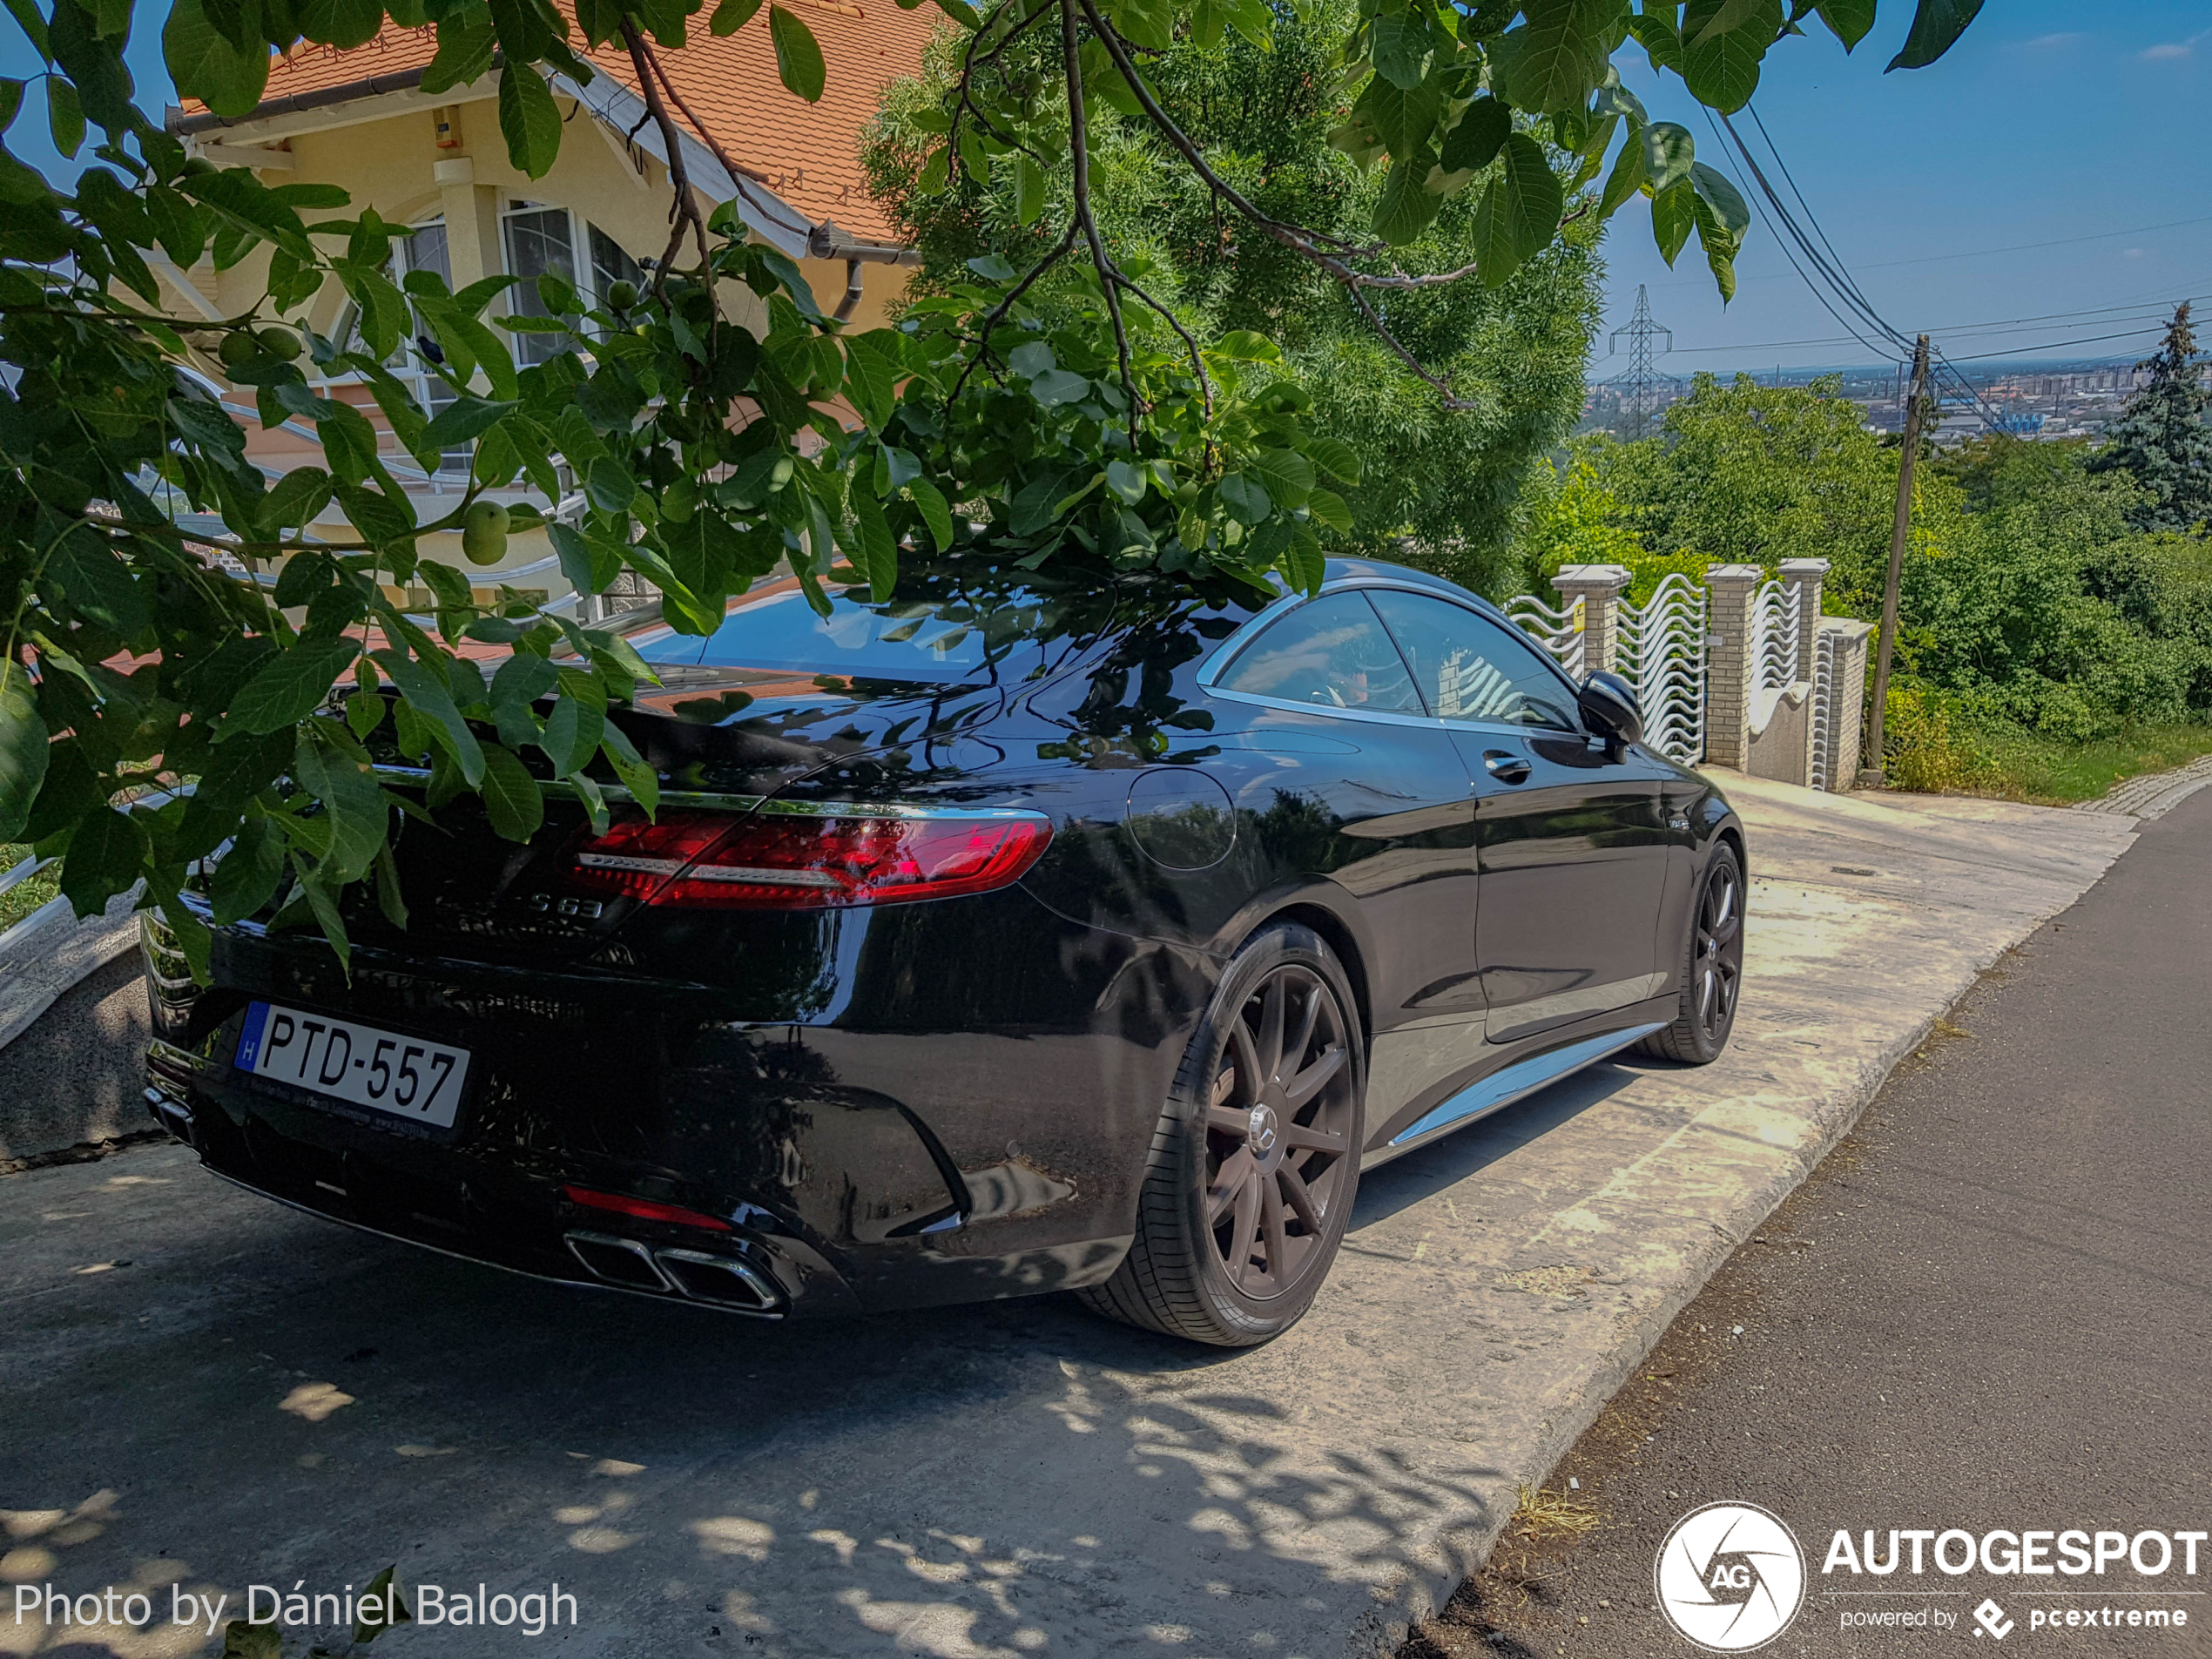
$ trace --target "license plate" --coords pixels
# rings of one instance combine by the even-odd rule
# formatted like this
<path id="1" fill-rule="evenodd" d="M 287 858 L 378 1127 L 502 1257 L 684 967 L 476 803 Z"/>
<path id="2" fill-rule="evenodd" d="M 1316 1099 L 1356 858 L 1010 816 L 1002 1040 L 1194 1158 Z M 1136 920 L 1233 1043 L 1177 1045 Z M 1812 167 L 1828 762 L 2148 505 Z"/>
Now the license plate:
<path id="1" fill-rule="evenodd" d="M 249 1008 L 236 1057 L 239 1069 L 396 1117 L 439 1128 L 453 1127 L 469 1062 L 468 1051 L 345 1021 L 255 1001 Z"/>

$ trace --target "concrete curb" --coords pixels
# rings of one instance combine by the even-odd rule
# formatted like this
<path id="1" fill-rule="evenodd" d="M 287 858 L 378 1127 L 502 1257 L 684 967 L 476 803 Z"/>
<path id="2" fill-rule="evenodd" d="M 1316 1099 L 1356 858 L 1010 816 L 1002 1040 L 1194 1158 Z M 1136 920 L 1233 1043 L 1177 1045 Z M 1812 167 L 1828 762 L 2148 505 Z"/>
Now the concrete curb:
<path id="1" fill-rule="evenodd" d="M 2212 755 L 2207 755 L 2180 768 L 2123 780 L 2101 799 L 2077 804 L 2074 810 L 2092 813 L 2125 814 L 2145 819 L 2159 818 L 2200 789 L 2212 785 Z"/>
<path id="2" fill-rule="evenodd" d="M 136 944 L 138 929 L 135 910 L 138 889 L 112 898 L 103 915 L 78 921 L 66 897 L 57 897 L 0 935 L 0 1049 L 15 1041 L 66 991 Z"/>

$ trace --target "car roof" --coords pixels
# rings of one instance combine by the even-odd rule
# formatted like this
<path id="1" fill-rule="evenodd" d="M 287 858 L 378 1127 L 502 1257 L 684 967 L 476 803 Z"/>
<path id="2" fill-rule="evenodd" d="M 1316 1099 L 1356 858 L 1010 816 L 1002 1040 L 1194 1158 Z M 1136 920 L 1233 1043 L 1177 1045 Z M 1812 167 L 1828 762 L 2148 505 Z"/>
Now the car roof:
<path id="1" fill-rule="evenodd" d="M 1331 557 L 1325 561 L 1325 583 L 1363 578 L 1383 579 L 1406 585 L 1422 587 L 1464 602 L 1472 602 L 1490 611 L 1497 609 L 1493 602 L 1447 579 L 1410 565 L 1369 558 Z"/>

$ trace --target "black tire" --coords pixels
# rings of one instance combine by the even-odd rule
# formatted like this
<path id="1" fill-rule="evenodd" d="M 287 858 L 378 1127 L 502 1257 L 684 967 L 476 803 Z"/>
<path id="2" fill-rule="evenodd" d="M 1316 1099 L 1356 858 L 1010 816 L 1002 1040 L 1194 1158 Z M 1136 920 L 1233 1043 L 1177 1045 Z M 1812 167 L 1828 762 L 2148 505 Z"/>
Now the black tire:
<path id="1" fill-rule="evenodd" d="M 1247 1346 L 1268 1340 L 1291 1326 L 1312 1304 L 1336 1256 L 1356 1197 L 1365 1084 L 1364 1050 L 1352 992 L 1341 966 L 1321 938 L 1305 927 L 1283 922 L 1258 934 L 1233 958 L 1188 1049 L 1155 1131 L 1141 1194 L 1134 1244 L 1111 1279 L 1077 1293 L 1094 1311 L 1125 1323 L 1217 1346 Z"/>
<path id="2" fill-rule="evenodd" d="M 1740 998 L 1747 888 L 1739 860 L 1730 842 L 1718 841 L 1701 876 L 1679 961 L 1679 989 L 1676 1018 L 1637 1044 L 1640 1052 L 1689 1064 L 1708 1064 L 1718 1057 L 1728 1042 Z"/>

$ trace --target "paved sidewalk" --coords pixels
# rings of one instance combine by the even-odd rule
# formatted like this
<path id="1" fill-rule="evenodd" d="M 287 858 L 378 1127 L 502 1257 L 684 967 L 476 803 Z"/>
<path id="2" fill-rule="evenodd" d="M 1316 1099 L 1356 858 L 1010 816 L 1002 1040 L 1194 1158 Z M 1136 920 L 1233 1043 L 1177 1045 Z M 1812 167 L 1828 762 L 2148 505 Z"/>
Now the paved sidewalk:
<path id="1" fill-rule="evenodd" d="M 1484 1554 L 1521 1482 L 1548 1470 L 1718 1260 L 1791 1189 L 1978 970 L 2092 884 L 2134 833 L 2129 819 L 1997 804 L 1860 799 L 1730 778 L 1754 838 L 1746 1000 L 1733 1049 L 1714 1068 L 1601 1067 L 1372 1177 L 1333 1283 L 1299 1328 L 1257 1352 L 1207 1354 L 1096 1322 L 1059 1299 L 831 1325 L 766 1327 L 640 1301 L 560 1291 L 349 1234 L 224 1187 L 173 1147 L 0 1180 L 0 1506 L 24 1513 L 0 1575 L 69 1587 L 356 1583 L 391 1560 L 415 1582 L 573 1590 L 583 1620 L 561 1652 L 616 1655 L 1329 1655 L 1384 1653 Z M 511 1653 L 514 1633 L 442 1630 L 393 1638 L 442 1657 Z M 166 1628 L 116 1648 L 137 1656 L 199 1651 Z M 0 1655 L 26 1639 L 0 1622 Z"/>
<path id="2" fill-rule="evenodd" d="M 2004 1644 L 2108 1659 L 2175 1659 L 2212 1650 L 2212 1554 L 2177 1547 L 2162 1571 L 2138 1575 L 2125 1558 L 2094 1571 L 1952 1575 L 1898 1557 L 1881 1574 L 1822 1570 L 1837 1530 L 1887 1556 L 1890 1528 L 2175 1533 L 2205 1527 L 2212 1500 L 2212 1429 L 2201 1385 L 2212 1370 L 2212 1240 L 2201 1224 L 2212 1171 L 2205 1108 L 2211 1065 L 2212 793 L 2201 793 L 2151 824 L 2097 887 L 2004 959 L 1951 1014 L 1952 1028 L 1900 1068 L 1838 1149 L 1720 1270 L 1545 1484 L 1594 1507 L 1602 1525 L 1578 1540 L 1511 1538 L 1445 1619 L 1425 1628 L 1405 1659 L 1690 1659 L 1653 1607 L 1653 1561 L 1674 1522 L 1710 1501 L 1755 1502 L 1783 1518 L 1808 1554 L 1807 1602 L 1770 1654 L 1855 1659 L 1991 1646 L 1971 1615 L 1987 1597 L 2020 1633 Z M 2187 1625 L 2150 1628 L 2150 1612 Z"/>

